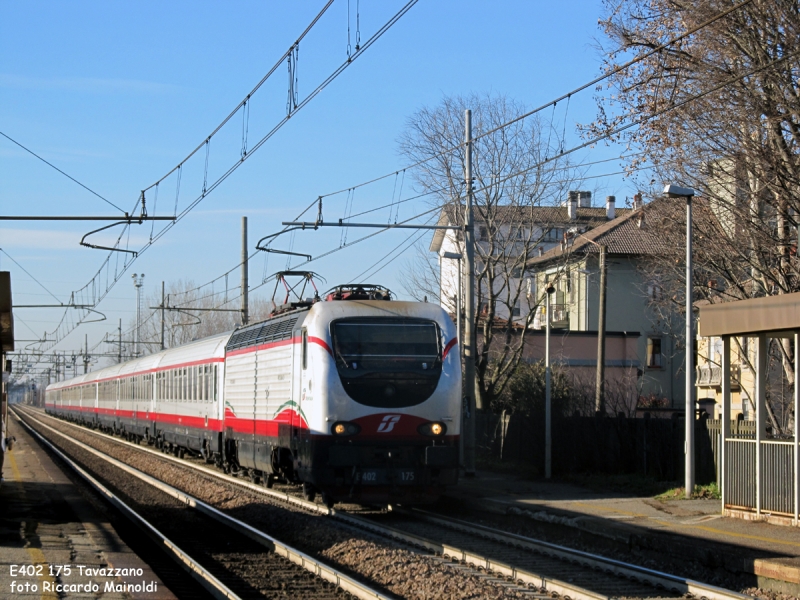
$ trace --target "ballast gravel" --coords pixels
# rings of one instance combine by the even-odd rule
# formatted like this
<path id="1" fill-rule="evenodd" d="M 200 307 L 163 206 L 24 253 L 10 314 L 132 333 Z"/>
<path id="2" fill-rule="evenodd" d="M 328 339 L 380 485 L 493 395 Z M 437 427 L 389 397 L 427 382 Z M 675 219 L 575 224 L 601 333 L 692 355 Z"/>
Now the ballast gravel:
<path id="1" fill-rule="evenodd" d="M 527 595 L 469 573 L 435 557 L 419 554 L 364 533 L 338 526 L 324 518 L 284 504 L 276 505 L 263 496 L 170 463 L 140 451 L 105 440 L 55 420 L 48 420 L 48 425 L 86 444 L 187 493 L 257 528 L 300 551 L 322 558 L 329 564 L 359 579 L 399 597 L 411 600 L 500 599 L 523 598 Z"/>

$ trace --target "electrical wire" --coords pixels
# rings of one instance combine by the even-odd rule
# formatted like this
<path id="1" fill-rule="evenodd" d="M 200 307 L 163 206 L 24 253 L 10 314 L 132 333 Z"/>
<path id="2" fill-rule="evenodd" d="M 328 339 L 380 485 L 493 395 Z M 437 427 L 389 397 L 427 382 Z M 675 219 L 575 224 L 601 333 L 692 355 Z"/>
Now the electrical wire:
<path id="1" fill-rule="evenodd" d="M 35 282 L 60 304 L 64 304 L 57 297 L 38 280 L 29 272 L 16 260 L 10 255 L 2 248 L 0 248 L 0 252 L 1 252 L 13 262 Z"/>
<path id="2" fill-rule="evenodd" d="M 511 125 L 540 111 L 552 104 L 583 90 L 645 59 L 703 28 L 747 4 L 753 0 L 743 0 L 743 1 L 699 25 L 676 37 L 643 55 L 639 56 L 559 98 L 475 137 L 471 141 L 475 141 Z M 661 110 L 651 115 L 615 129 L 588 142 L 572 148 L 559 154 L 559 158 L 596 143 L 642 123 L 699 98 L 743 77 L 756 73 L 793 56 L 798 53 L 792 53 L 755 70 L 747 75 L 736 77 L 714 88 L 678 104 Z M 297 111 L 305 105 L 341 73 L 350 63 L 373 43 L 404 14 L 415 4 L 417 0 L 412 0 L 365 43 L 366 44 L 342 65 L 297 106 Z M 169 224 L 158 234 L 154 240 L 143 247 L 139 254 L 143 252 L 176 224 L 204 198 L 206 194 L 205 189 L 203 194 L 189 205 L 173 222 Z M 277 125 L 253 147 L 252 153 L 271 137 L 288 119 L 288 117 Z M 232 173 L 242 163 L 244 159 L 235 164 L 215 182 L 208 191 L 209 193 Z M 380 230 L 318 257 L 322 257 L 370 238 L 385 230 Z M 410 168 L 429 161 L 463 146 L 466 142 L 441 152 L 437 155 L 418 162 L 406 168 Z M 504 178 L 503 181 L 527 172 L 550 162 L 554 159 L 547 159 L 536 165 Z M 391 173 L 345 189 L 351 190 L 380 180 L 392 175 Z M 239 110 L 240 104 L 213 133 L 215 133 Z M 184 161 L 161 179 L 157 184 L 183 165 Z M 122 274 L 133 261 L 123 266 Z M 190 155 L 194 154 L 204 144 L 200 144 Z M 341 190 L 324 196 L 331 196 L 346 190 Z M 118 280 L 119 276 L 115 278 L 114 283 Z M 109 292 L 108 288 L 103 296 Z"/>
<path id="3" fill-rule="evenodd" d="M 361 48 L 357 50 L 295 107 L 291 113 L 285 117 L 254 145 L 246 155 L 242 157 L 207 188 L 181 212 L 177 214 L 177 210 L 180 188 L 180 175 L 184 163 L 202 148 L 211 137 L 219 131 L 274 72 L 321 17 L 334 0 L 330 0 L 322 10 L 291 47 L 262 79 L 245 99 L 219 124 L 215 130 L 182 161 L 160 179 L 144 189 L 140 198 L 144 198 L 144 192 L 152 188 L 177 171 L 178 186 L 176 192 L 175 221 L 171 222 L 161 230 L 134 255 L 126 258 L 120 271 L 117 257 L 114 279 L 109 283 L 110 252 L 97 274 L 80 291 L 92 286 L 105 267 L 107 273 L 105 290 L 95 295 L 93 305 L 98 304 L 139 256 L 182 220 L 190 211 L 238 168 L 248 158 L 276 133 L 295 113 L 306 105 L 323 90 L 385 33 L 416 4 L 418 0 L 410 0 L 374 33 Z M 52 345 L 56 344 L 71 331 L 71 329 L 59 337 Z M 130 215 L 135 213 L 140 201 L 138 198 Z M 63 317 L 55 331 L 56 335 L 64 321 Z M 117 246 L 128 226 L 127 224 L 118 239 Z"/>
<path id="4" fill-rule="evenodd" d="M 387 266 L 425 235 L 427 233 L 426 229 L 418 232 L 413 232 L 380 259 L 356 276 L 353 280 L 362 283 L 368 279 L 372 278 L 377 273 Z M 383 262 L 405 243 L 409 245 L 383 265 L 373 271 L 375 267 Z M 435 216 L 427 220 L 424 224 L 429 224 L 434 218 Z"/>
<path id="5" fill-rule="evenodd" d="M 87 186 L 77 180 L 62 170 L 46 160 L 28 148 L 1 131 L 0 134 L 1 135 L 38 159 L 57 171 L 69 179 L 116 209 L 124 213 L 123 209 L 118 206 L 109 200 L 105 198 Z"/>
<path id="6" fill-rule="evenodd" d="M 673 38 L 644 54 L 636 57 L 598 77 L 532 110 L 522 114 L 494 128 L 473 137 L 471 141 L 474 142 L 536 114 L 549 107 L 554 107 L 559 102 L 585 90 L 642 61 L 695 33 L 737 10 L 752 2 L 754 0 L 741 0 L 743 1 L 719 13 L 700 24 Z M 407 169 L 412 169 L 443 156 L 451 153 L 464 146 L 467 142 L 463 142 L 455 146 L 448 148 L 422 160 L 405 167 Z M 394 171 L 358 184 L 323 195 L 323 198 L 337 195 L 349 190 L 372 184 L 392 176 Z"/>

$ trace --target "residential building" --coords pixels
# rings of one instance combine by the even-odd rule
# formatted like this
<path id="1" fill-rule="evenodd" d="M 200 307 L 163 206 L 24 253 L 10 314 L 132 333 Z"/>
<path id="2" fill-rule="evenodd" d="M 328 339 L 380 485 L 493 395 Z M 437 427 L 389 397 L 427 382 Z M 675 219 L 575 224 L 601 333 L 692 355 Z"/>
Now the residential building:
<path id="1" fill-rule="evenodd" d="M 493 270 L 492 277 L 480 277 L 483 288 L 477 292 L 482 296 L 487 297 L 489 279 L 494 283 L 495 295 L 500 294 L 502 299 L 493 308 L 495 318 L 513 320 L 524 325 L 532 307 L 528 301 L 528 287 L 530 279 L 525 272 L 525 263 L 528 259 L 544 253 L 561 244 L 567 231 L 574 226 L 583 231 L 591 229 L 632 212 L 631 208 L 616 208 L 613 198 L 605 207 L 592 207 L 591 192 L 569 192 L 569 197 L 562 206 L 496 206 L 487 211 L 478 207 L 474 212 L 475 237 L 478 248 L 476 255 L 476 272 L 486 268 L 487 261 Z M 436 230 L 428 250 L 438 255 L 440 296 L 442 305 L 450 314 L 455 314 L 460 285 L 461 261 L 445 258 L 446 253 L 463 254 L 463 232 L 451 230 Z M 464 211 L 462 206 L 448 205 L 441 210 L 438 225 L 463 225 Z M 476 308 L 481 312 L 488 309 L 483 305 Z M 498 260 L 498 255 L 503 255 L 504 260 Z M 480 257 L 490 257 L 486 262 Z"/>
<path id="2" fill-rule="evenodd" d="M 678 314 L 671 315 L 672 327 L 666 327 L 653 308 L 669 309 L 670 302 L 661 302 L 662 291 L 657 280 L 652 280 L 646 267 L 647 259 L 667 251 L 665 241 L 647 225 L 647 215 L 652 207 L 663 201 L 657 200 L 645 207 L 639 207 L 592 229 L 584 229 L 577 223 L 569 232 L 570 239 L 540 256 L 527 261 L 526 270 L 532 274 L 531 296 L 539 299 L 548 285 L 556 288 L 551 297 L 550 323 L 561 332 L 597 332 L 600 294 L 599 277 L 600 246 L 607 247 L 606 331 L 638 333 L 635 357 L 630 357 L 638 370 L 637 397 L 650 401 L 654 407 L 679 408 L 683 406 L 685 394 L 684 363 L 685 353 L 681 337 L 674 334 L 681 329 L 673 325 L 683 318 Z M 543 326 L 547 317 L 540 306 L 540 316 L 533 326 Z M 611 366 L 607 355 L 606 367 Z"/>

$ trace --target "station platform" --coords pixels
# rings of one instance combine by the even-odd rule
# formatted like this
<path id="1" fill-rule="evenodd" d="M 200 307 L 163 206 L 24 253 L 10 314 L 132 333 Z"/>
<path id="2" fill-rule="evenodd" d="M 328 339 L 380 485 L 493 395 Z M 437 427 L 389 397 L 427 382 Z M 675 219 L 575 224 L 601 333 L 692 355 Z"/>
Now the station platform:
<path id="1" fill-rule="evenodd" d="M 0 597 L 31 599 L 79 598 L 171 600 L 177 598 L 144 561 L 124 543 L 102 512 L 102 507 L 96 506 L 86 498 L 15 418 L 11 415 L 8 435 L 17 437 L 12 450 L 6 452 L 0 488 Z"/>
<path id="2" fill-rule="evenodd" d="M 512 514 L 532 521 L 543 527 L 551 526 L 574 528 L 584 534 L 632 549 L 639 549 L 671 554 L 683 561 L 696 561 L 702 565 L 748 576 L 754 586 L 800 596 L 800 528 L 722 516 L 720 499 L 662 500 L 649 497 L 633 497 L 605 492 L 598 492 L 558 481 L 530 480 L 515 476 L 479 470 L 474 478 L 460 477 L 458 485 L 447 490 L 445 500 L 474 510 L 500 514 Z"/>

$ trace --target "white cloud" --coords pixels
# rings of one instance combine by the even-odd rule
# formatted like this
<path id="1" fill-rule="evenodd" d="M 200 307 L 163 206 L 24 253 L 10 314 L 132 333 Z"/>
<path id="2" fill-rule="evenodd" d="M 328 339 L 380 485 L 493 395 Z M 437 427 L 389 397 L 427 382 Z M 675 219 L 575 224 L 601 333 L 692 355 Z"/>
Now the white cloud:
<path id="1" fill-rule="evenodd" d="M 130 79 L 111 78 L 73 77 L 32 77 L 9 74 L 0 74 L 0 87 L 18 89 L 26 89 L 56 91 L 68 91 L 90 93 L 128 93 L 159 94 L 170 93 L 180 89 L 178 85 Z"/>
<path id="2" fill-rule="evenodd" d="M 86 251 L 88 249 L 79 245 L 84 233 L 54 230 L 0 228 L 0 248 L 4 248 L 9 250 L 26 248 L 40 250 L 75 250 Z M 118 233 L 103 232 L 89 237 L 86 241 L 95 245 L 112 246 L 116 241 Z M 129 248 L 136 250 L 146 243 L 149 238 L 139 235 L 131 235 L 129 239 Z M 91 230 L 87 225 L 87 232 Z M 127 235 L 123 241 L 128 240 Z"/>

